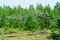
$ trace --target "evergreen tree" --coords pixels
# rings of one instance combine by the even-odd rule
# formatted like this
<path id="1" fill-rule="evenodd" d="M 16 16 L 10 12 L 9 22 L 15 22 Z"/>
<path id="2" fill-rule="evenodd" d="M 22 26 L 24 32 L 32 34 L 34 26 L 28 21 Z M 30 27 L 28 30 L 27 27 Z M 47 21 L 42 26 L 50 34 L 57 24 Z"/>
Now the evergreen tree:
<path id="1" fill-rule="evenodd" d="M 50 8 L 49 4 L 45 6 L 44 13 L 51 15 L 51 6 Z"/>
<path id="2" fill-rule="evenodd" d="M 42 13 L 40 12 L 44 13 L 44 8 L 42 4 L 37 4 L 36 11 L 36 12 L 40 13 L 38 12 Z"/>

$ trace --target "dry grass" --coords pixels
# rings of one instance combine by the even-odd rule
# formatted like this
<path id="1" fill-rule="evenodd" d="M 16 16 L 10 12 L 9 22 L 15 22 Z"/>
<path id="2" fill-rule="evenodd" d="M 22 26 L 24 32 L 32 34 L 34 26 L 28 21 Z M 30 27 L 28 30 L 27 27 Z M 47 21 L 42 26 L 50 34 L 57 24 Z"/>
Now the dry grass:
<path id="1" fill-rule="evenodd" d="M 4 39 L 7 40 L 47 40 L 47 37 L 46 39 L 47 35 L 43 34 L 45 35 L 38 34 L 35 32 L 36 33 L 28 32 L 16 32 L 18 33 L 8 34 L 4 34 Z M 2 40 L 2 35 L 0 35 L 0 40 Z"/>

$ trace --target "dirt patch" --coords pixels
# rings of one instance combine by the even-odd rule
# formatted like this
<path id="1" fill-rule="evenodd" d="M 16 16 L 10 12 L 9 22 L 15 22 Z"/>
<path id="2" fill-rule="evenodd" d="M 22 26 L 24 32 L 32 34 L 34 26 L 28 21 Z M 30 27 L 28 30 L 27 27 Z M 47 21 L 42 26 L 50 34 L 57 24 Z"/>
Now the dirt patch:
<path id="1" fill-rule="evenodd" d="M 10 38 L 17 37 L 19 36 L 8 36 L 5 38 Z"/>
<path id="2" fill-rule="evenodd" d="M 33 36 L 35 34 L 31 33 L 29 34 L 25 35 L 27 36 Z"/>
<path id="3" fill-rule="evenodd" d="M 7 34 L 18 33 L 16 32 L 4 31 L 5 32 L 1 31 L 0 32 L 0 36 L 2 33 Z"/>
<path id="4" fill-rule="evenodd" d="M 37 33 L 41 35 L 46 35 L 48 33 L 45 31 L 41 31 Z"/>

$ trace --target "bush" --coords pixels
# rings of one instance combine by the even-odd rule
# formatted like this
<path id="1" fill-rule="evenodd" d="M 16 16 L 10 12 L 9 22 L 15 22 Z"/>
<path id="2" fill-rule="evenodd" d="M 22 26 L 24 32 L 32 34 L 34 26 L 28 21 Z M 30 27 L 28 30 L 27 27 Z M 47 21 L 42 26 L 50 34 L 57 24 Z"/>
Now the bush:
<path id="1" fill-rule="evenodd" d="M 56 40 L 60 40 L 60 31 L 58 30 L 56 31 L 52 31 L 52 32 L 48 38 L 51 40 L 51 39 Z"/>

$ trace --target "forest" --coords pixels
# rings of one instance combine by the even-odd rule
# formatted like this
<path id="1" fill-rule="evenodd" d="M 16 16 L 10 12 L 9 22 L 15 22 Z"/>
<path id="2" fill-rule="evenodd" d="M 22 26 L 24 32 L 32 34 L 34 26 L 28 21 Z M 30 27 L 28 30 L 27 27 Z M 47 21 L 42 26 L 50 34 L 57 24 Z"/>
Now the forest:
<path id="1" fill-rule="evenodd" d="M 60 2 L 57 2 L 54 7 L 54 8 L 51 8 L 49 4 L 45 6 L 42 5 L 42 4 L 37 4 L 36 8 L 35 9 L 33 5 L 30 5 L 29 8 L 22 8 L 19 4 L 17 7 L 14 7 L 12 8 L 10 6 L 3 5 L 3 7 L 0 6 L 0 28 L 2 28 L 5 32 L 6 30 L 10 30 L 13 31 L 12 29 L 15 29 L 20 31 L 33 31 L 34 32 L 34 31 L 38 31 L 38 30 L 44 30 L 44 29 L 47 29 L 48 30 L 48 29 L 51 30 L 52 33 L 51 36 L 53 38 L 53 40 L 60 40 L 59 36 L 60 37 L 60 14 L 59 13 L 60 13 Z M 55 33 L 56 30 L 58 33 Z M 58 34 L 59 33 L 59 34 Z M 53 34 L 53 35 L 52 35 Z"/>

